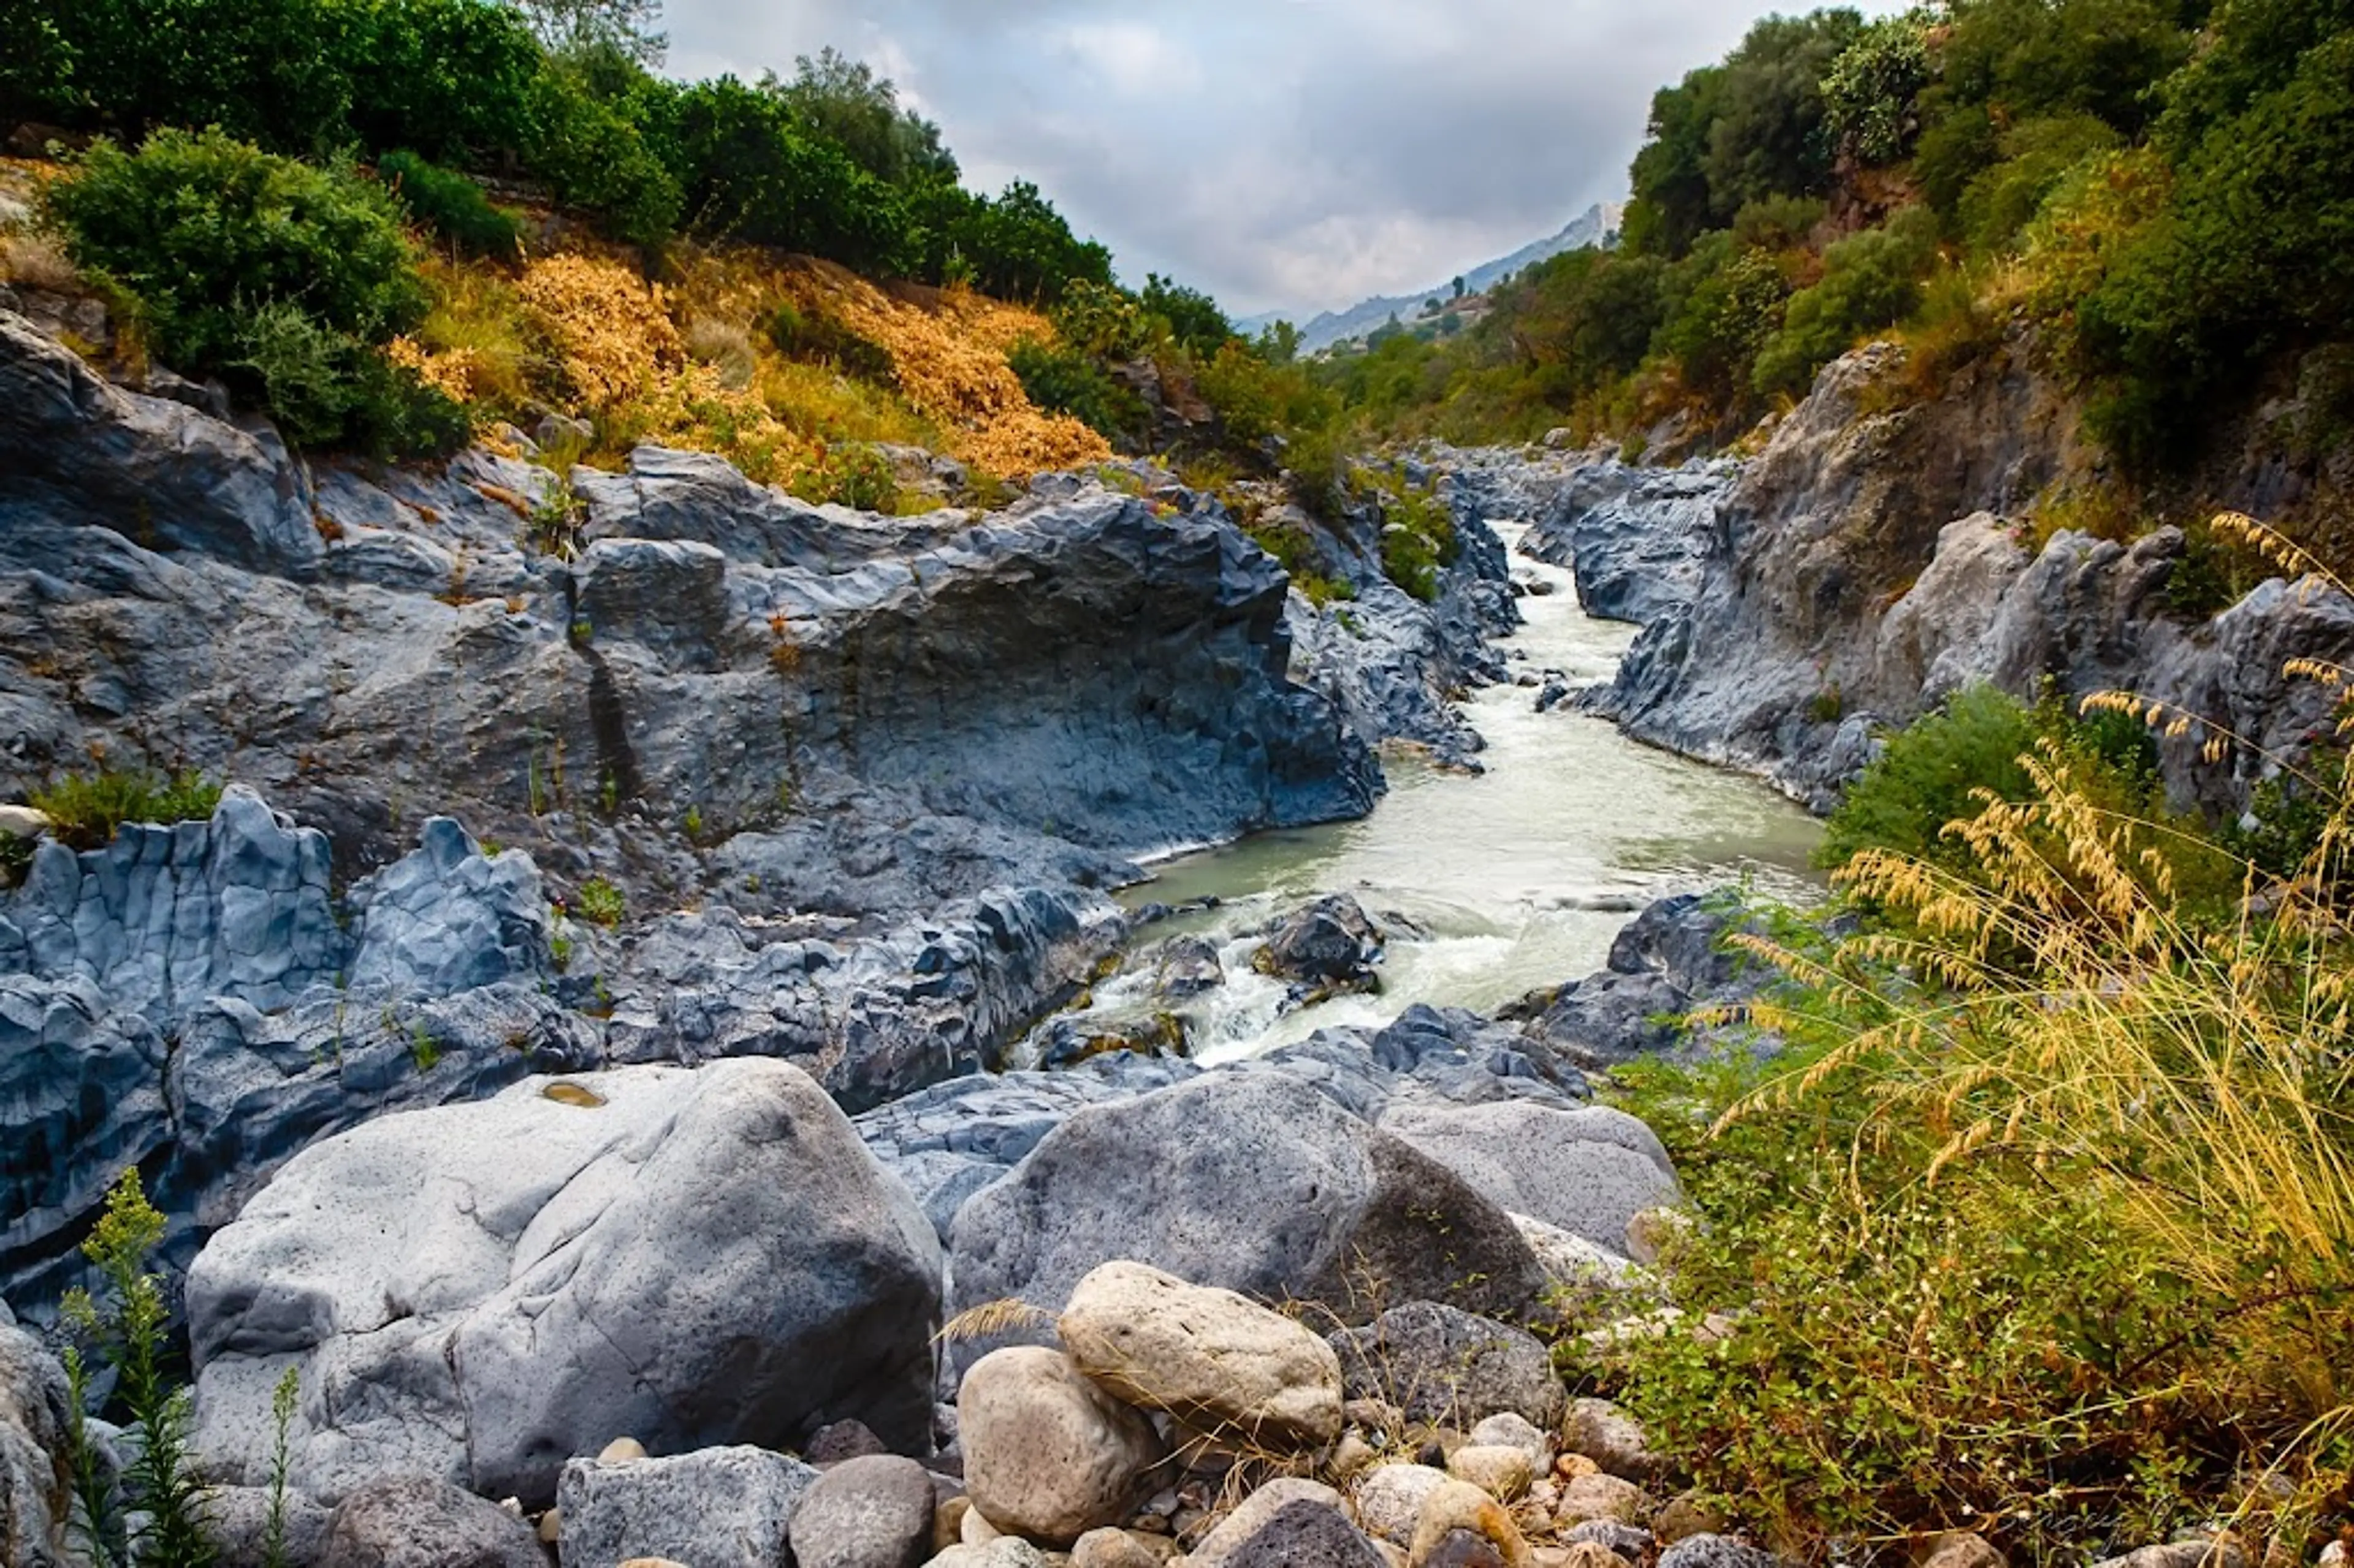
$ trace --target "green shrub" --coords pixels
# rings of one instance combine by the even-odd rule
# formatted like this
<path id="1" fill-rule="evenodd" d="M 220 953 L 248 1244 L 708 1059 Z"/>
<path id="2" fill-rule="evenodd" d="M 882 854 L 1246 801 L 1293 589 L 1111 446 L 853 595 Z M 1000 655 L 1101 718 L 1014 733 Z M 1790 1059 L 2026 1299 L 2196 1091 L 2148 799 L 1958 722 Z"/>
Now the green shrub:
<path id="1" fill-rule="evenodd" d="M 896 471 L 888 458 L 870 445 L 852 444 L 832 448 L 822 463 L 801 475 L 792 486 L 793 493 L 811 502 L 838 504 L 870 513 L 893 514 L 900 508 L 901 497 Z"/>
<path id="2" fill-rule="evenodd" d="M 896 385 L 896 366 L 887 349 L 854 331 L 832 313 L 786 302 L 779 304 L 767 322 L 766 334 L 777 350 L 792 359 L 827 363 L 852 377 L 887 387 Z"/>
<path id="3" fill-rule="evenodd" d="M 1975 685 L 1952 694 L 1943 706 L 1887 738 L 1883 750 L 1848 791 L 1829 818 L 1816 858 L 1827 869 L 1843 866 L 1863 849 L 1879 849 L 1948 864 L 1962 852 L 1943 835 L 1947 823 L 1978 815 L 1980 791 L 2009 801 L 2025 799 L 2031 783 L 2020 761 L 2064 715 L 2042 714 L 1992 686 Z"/>
<path id="4" fill-rule="evenodd" d="M 1822 366 L 1847 350 L 1861 333 L 1892 325 L 1912 311 L 1920 299 L 1920 280 L 1935 259 L 1935 223 L 1927 210 L 1915 207 L 1900 212 L 1886 227 L 1860 233 L 1829 247 L 1825 253 L 1823 280 L 1790 297 L 1780 329 L 1759 349 L 1750 378 L 1759 393 L 1802 394 Z"/>
<path id="5" fill-rule="evenodd" d="M 2076 166 L 2095 154 L 2114 150 L 2121 144 L 2116 132 L 2095 116 L 2078 114 L 2031 120 L 2005 132 L 2000 138 L 2002 161 L 1976 176 L 1964 190 L 1956 210 L 1959 224 L 1973 250 L 1987 255 L 2009 249 L 2049 196 Z"/>
<path id="6" fill-rule="evenodd" d="M 1712 1344 L 1678 1331 L 1570 1356 L 1567 1371 L 1592 1378 L 1635 1415 L 1671 1469 L 1795 1558 L 1810 1559 L 1834 1537 L 1896 1539 L 1984 1521 L 2014 1561 L 2089 1561 L 2166 1537 L 2191 1514 L 2192 1484 L 2225 1478 L 2200 1467 L 2212 1425 L 2182 1385 L 2208 1358 L 2229 1354 L 2230 1321 L 2066 1165 L 2044 1169 L 1997 1151 L 1927 1180 L 1944 1139 L 1933 1114 L 1884 1104 L 1904 1083 L 1902 1062 L 1876 1056 L 1719 1122 L 1768 1082 L 1787 1086 L 1882 1018 L 1842 985 L 1829 984 L 1785 998 L 1787 1013 L 1811 1019 L 1788 1052 L 1764 1068 L 1623 1070 L 1621 1103 L 1660 1132 L 1702 1224 L 1685 1234 L 1665 1275 L 1667 1301 L 1694 1321 L 1717 1311 L 1738 1314 L 1728 1337 Z M 1901 994 L 1893 977 L 1865 981 Z"/>
<path id="7" fill-rule="evenodd" d="M 625 916 L 625 900 L 621 891 L 615 884 L 601 876 L 588 878 L 578 888 L 577 897 L 578 912 L 582 918 L 610 929 L 619 925 Z"/>
<path id="8" fill-rule="evenodd" d="M 1149 415 L 1140 396 L 1112 377 L 1093 357 L 1075 350 L 1054 347 L 1027 338 L 1010 350 L 1007 359 L 1030 400 L 1043 408 L 1071 415 L 1108 438 L 1120 440 L 1140 429 Z"/>
<path id="9" fill-rule="evenodd" d="M 323 328 L 366 343 L 378 343 L 422 320 L 429 300 L 389 192 L 345 165 L 314 168 L 210 131 L 197 135 L 168 129 L 155 132 L 133 154 L 103 140 L 90 149 L 77 177 L 51 185 L 47 199 L 79 265 L 105 276 L 136 298 L 156 350 L 185 371 L 204 375 L 221 369 L 243 346 L 250 313 L 262 305 L 293 303 Z"/>
<path id="10" fill-rule="evenodd" d="M 1663 318 L 1650 343 L 1651 352 L 1675 359 L 1688 387 L 1729 402 L 1747 387 L 1757 354 L 1781 326 L 1790 286 L 1772 258 L 1758 250 L 1738 249 L 1730 232 L 1712 233 L 1661 277 Z"/>
<path id="11" fill-rule="evenodd" d="M 377 164 L 378 176 L 390 185 L 417 219 L 468 254 L 502 260 L 513 260 L 521 254 L 521 231 L 514 215 L 493 205 L 476 183 L 464 175 L 437 167 L 411 153 L 398 151 L 384 155 Z"/>
<path id="12" fill-rule="evenodd" d="M 283 435 L 297 446 L 349 445 L 381 458 L 444 456 L 461 448 L 472 431 L 467 410 L 376 350 L 322 326 L 295 304 L 281 302 L 259 308 L 247 318 L 243 354 L 225 366 L 255 383 Z"/>
<path id="13" fill-rule="evenodd" d="M 1381 556 L 1385 577 L 1412 596 L 1427 603 L 1438 597 L 1440 570 L 1459 557 L 1459 541 L 1447 503 L 1432 490 L 1416 489 L 1400 478 L 1373 481 L 1384 519 L 1381 539 Z"/>
<path id="14" fill-rule="evenodd" d="M 258 398 L 298 445 L 350 441 L 388 456 L 445 451 L 465 438 L 463 411 L 383 357 L 376 345 L 421 321 L 429 299 L 389 191 L 344 164 L 317 169 L 212 132 L 161 131 L 133 154 L 102 141 L 90 149 L 79 177 L 53 184 L 47 199 L 78 263 L 131 295 L 157 355 L 187 375 L 222 375 L 240 395 Z"/>
<path id="15" fill-rule="evenodd" d="M 1265 551 L 1278 561 L 1296 588 L 1313 604 L 1320 607 L 1336 600 L 1352 600 L 1356 596 L 1355 587 L 1345 580 L 1328 577 L 1323 574 L 1324 559 L 1305 530 L 1296 525 L 1261 522 L 1246 524 L 1245 532 Z"/>
<path id="16" fill-rule="evenodd" d="M 28 803 L 49 817 L 58 841 L 78 850 L 101 849 L 112 842 L 120 827 L 128 822 L 169 823 L 209 819 L 219 802 L 222 788 L 188 770 L 167 776 L 137 771 L 102 771 L 89 775 L 69 774 L 28 792 Z"/>

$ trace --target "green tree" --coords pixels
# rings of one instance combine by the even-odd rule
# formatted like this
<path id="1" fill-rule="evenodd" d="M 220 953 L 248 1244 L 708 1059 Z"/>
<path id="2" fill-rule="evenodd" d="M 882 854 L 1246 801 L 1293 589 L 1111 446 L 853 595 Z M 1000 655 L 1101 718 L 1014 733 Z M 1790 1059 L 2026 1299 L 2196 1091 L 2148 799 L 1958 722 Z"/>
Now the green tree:
<path id="1" fill-rule="evenodd" d="M 667 40 L 655 27 L 662 11 L 661 0 L 510 0 L 548 51 L 557 55 L 585 52 L 615 52 L 645 68 L 659 65 L 666 53 Z"/>
<path id="2" fill-rule="evenodd" d="M 1917 97 L 1935 77 L 1928 40 L 1933 19 L 1929 13 L 1918 10 L 1873 21 L 1838 57 L 1821 80 L 1826 123 L 1836 148 L 1873 164 L 1891 163 L 1909 154 L 1921 128 Z"/>
<path id="3" fill-rule="evenodd" d="M 960 171 L 936 124 L 899 104 L 896 84 L 863 62 L 852 60 L 829 47 L 815 57 L 799 57 L 791 81 L 772 83 L 771 89 L 789 105 L 802 126 L 838 143 L 867 173 L 894 185 L 956 182 Z"/>
<path id="4" fill-rule="evenodd" d="M 1855 11 L 1842 8 L 1816 11 L 1804 17 L 1768 16 L 1757 23 L 1725 62 L 1703 164 L 1712 219 L 1727 222 L 1749 201 L 1782 195 L 1819 195 L 1828 187 L 1834 153 L 1821 83 L 1832 64 L 1859 36 L 1862 22 Z"/>
<path id="5" fill-rule="evenodd" d="M 1229 319 L 1210 295 L 1178 284 L 1151 272 L 1139 300 L 1144 311 L 1165 321 L 1173 338 L 1194 355 L 1207 360 L 1236 335 Z"/>

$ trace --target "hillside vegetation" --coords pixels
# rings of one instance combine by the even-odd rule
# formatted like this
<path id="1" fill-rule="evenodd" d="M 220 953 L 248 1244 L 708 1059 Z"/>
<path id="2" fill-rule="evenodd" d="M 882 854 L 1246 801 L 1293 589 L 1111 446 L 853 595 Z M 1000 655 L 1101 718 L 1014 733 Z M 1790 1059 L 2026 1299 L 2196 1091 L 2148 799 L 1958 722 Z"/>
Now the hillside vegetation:
<path id="1" fill-rule="evenodd" d="M 831 51 L 752 85 L 729 77 L 684 85 L 654 74 L 662 41 L 644 31 L 650 6 L 458 0 L 270 0 L 265 4 L 35 0 L 28 48 L 0 67 L 0 117 L 63 161 L 16 166 L 39 192 L 40 229 L 0 245 L 0 281 L 105 299 L 119 333 L 91 352 L 221 381 L 302 446 L 429 457 L 511 424 L 559 435 L 557 458 L 611 464 L 643 440 L 720 451 L 757 478 L 873 507 L 902 503 L 879 445 L 916 447 L 960 460 L 981 483 L 1104 461 L 1113 450 L 1235 450 L 1217 470 L 1265 464 L 1261 364 L 1207 297 L 1154 276 L 1140 292 L 1119 287 L 1104 246 L 1079 238 L 1034 186 L 1017 182 L 994 197 L 969 192 L 936 127 L 901 107 L 892 83 Z"/>
<path id="2" fill-rule="evenodd" d="M 1867 335 L 1893 334 L 1911 345 L 1924 396 L 2022 331 L 2034 366 L 2080 395 L 2087 430 L 2130 471 L 2147 477 L 2194 462 L 2221 416 L 2261 387 L 2302 397 L 2302 441 L 2334 447 L 2354 421 L 2354 12 L 2321 0 L 1956 0 L 1867 24 L 1851 9 L 1766 18 L 1731 55 L 1656 94 L 1618 247 L 1569 253 L 1530 269 L 1499 291 L 1494 311 L 1443 344 L 1395 333 L 1326 374 L 1373 429 L 1466 440 L 1524 439 L 1565 423 L 1583 436 L 1634 434 L 1674 415 L 1726 439 L 1805 390 L 1818 368 Z"/>

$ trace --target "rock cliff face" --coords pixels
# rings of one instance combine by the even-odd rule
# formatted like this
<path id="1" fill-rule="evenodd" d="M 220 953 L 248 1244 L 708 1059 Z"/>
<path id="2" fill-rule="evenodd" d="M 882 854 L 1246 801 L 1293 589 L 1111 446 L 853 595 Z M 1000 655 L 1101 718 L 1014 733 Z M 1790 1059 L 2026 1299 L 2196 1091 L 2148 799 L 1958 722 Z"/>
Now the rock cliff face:
<path id="1" fill-rule="evenodd" d="M 2331 706 L 2325 689 L 2282 675 L 2287 660 L 2354 656 L 2354 606 L 2317 584 L 2272 583 L 2211 620 L 2177 614 L 2166 592 L 2183 549 L 2179 532 L 2163 527 L 2127 546 L 2062 530 L 2032 555 L 2019 542 L 2038 495 L 2086 460 L 2071 447 L 2066 412 L 2033 377 L 1998 366 L 1971 373 L 1939 400 L 1877 413 L 1881 384 L 1901 368 L 1901 350 L 1876 344 L 1832 364 L 1755 460 L 1663 473 L 1597 460 L 1568 478 L 1540 535 L 1572 561 L 1591 603 L 1644 623 L 1613 684 L 1585 699 L 1638 737 L 1707 760 L 1758 772 L 1822 810 L 1872 756 L 1876 728 L 1906 723 L 1957 688 L 1982 680 L 2031 697 L 2048 681 L 2068 695 L 2123 688 L 2179 706 L 2248 740 L 2223 769 L 2200 765 L 2201 732 L 2163 743 L 2167 778 L 2179 800 L 2236 808 L 2263 762 L 2313 733 Z"/>
<path id="2" fill-rule="evenodd" d="M 1140 852 L 1363 811 L 1379 776 L 1331 704 L 1288 682 L 1284 575 L 1210 503 L 1150 502 L 1063 479 L 1003 514 L 890 520 L 801 505 L 708 457 L 642 449 L 626 474 L 554 473 L 473 450 L 438 473 L 307 468 L 270 435 L 111 387 L 18 317 L 0 320 L 0 789 L 105 755 L 228 772 L 330 833 L 347 872 L 389 861 L 417 817 L 443 810 L 531 851 L 561 886 L 590 867 L 647 889 L 758 885 L 769 907 L 898 913 L 1008 882 L 1103 880 Z"/>
<path id="3" fill-rule="evenodd" d="M 625 474 L 547 470 L 475 449 L 437 471 L 308 465 L 260 427 L 111 386 L 21 318 L 0 313 L 0 795 L 89 764 L 198 769 L 237 780 L 212 821 L 130 830 L 105 850 L 41 849 L 22 888 L 0 894 L 0 1102 L 16 1107 L 0 1147 L 0 1292 L 40 1315 L 77 1270 L 73 1244 L 111 1181 L 134 1162 L 173 1222 L 165 1259 L 175 1266 L 300 1149 L 390 1109 L 479 1099 L 529 1074 L 749 1056 L 789 1059 L 853 1110 L 994 1064 L 1004 1044 L 1077 987 L 1125 927 L 1099 888 L 1134 875 L 1132 857 L 1169 846 L 1363 812 L 1381 786 L 1371 751 L 1332 698 L 1290 680 L 1285 576 L 1213 503 L 1173 489 L 1150 499 L 1055 476 L 1004 513 L 890 519 L 800 504 L 708 457 L 642 448 Z M 619 884 L 631 917 L 610 934 L 578 916 L 591 875 Z"/>

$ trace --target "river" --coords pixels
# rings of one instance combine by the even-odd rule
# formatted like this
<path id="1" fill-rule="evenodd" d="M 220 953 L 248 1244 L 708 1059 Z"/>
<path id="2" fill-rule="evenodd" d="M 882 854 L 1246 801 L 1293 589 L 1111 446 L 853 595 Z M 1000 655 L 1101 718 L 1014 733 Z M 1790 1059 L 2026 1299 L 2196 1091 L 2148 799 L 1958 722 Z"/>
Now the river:
<path id="1" fill-rule="evenodd" d="M 1227 982 L 1181 1005 L 1195 1058 L 1211 1063 L 1265 1051 L 1330 1025 L 1384 1023 L 1417 1002 L 1490 1010 L 1520 995 L 1599 969 L 1616 934 L 1642 905 L 1670 893 L 1746 879 L 1766 892 L 1802 896 L 1816 886 L 1807 866 L 1820 830 L 1807 813 L 1761 783 L 1634 744 L 1606 721 L 1563 710 L 1537 714 L 1535 689 L 1506 683 L 1474 694 L 1463 711 L 1488 743 L 1479 777 L 1436 768 L 1409 757 L 1385 758 L 1390 791 L 1364 820 L 1269 833 L 1160 863 L 1154 879 L 1123 895 L 1129 906 L 1218 904 L 1151 925 L 1140 935 L 1145 944 L 1195 931 L 1219 942 Z M 1267 924 L 1316 895 L 1351 892 L 1369 912 L 1421 932 L 1389 941 L 1379 994 L 1346 996 L 1286 1014 L 1284 986 L 1252 972 L 1248 958 Z M 1571 573 L 1519 555 L 1522 526 L 1500 524 L 1518 580 L 1552 588 L 1519 600 L 1527 623 L 1502 643 L 1514 673 L 1559 670 L 1574 687 L 1607 681 L 1635 633 L 1632 628 L 1587 617 L 1578 606 Z M 1149 964 L 1099 985 L 1084 1018 L 1115 1027 L 1160 1011 Z"/>

